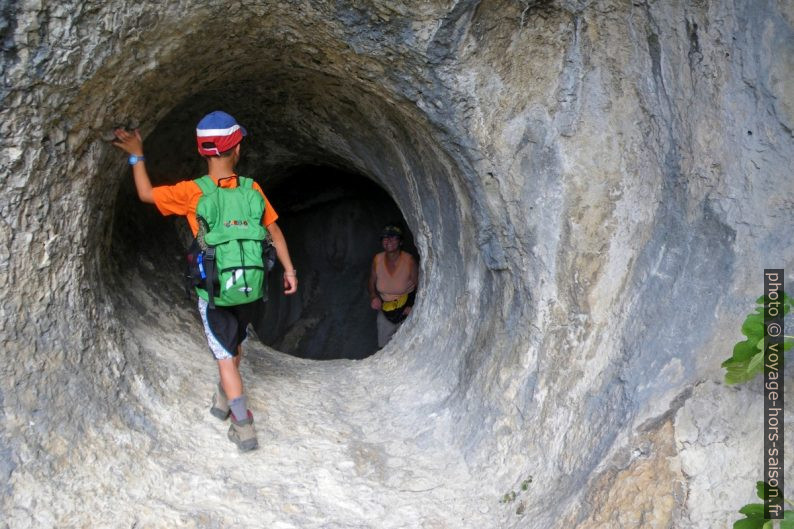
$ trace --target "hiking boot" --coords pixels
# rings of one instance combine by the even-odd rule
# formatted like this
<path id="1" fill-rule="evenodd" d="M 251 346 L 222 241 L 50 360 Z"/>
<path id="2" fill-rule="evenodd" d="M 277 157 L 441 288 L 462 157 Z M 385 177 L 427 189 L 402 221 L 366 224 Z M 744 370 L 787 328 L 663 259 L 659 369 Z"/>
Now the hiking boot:
<path id="1" fill-rule="evenodd" d="M 232 415 L 230 428 L 228 434 L 229 440 L 236 444 L 240 451 L 247 451 L 252 450 L 258 447 L 258 443 L 253 425 L 253 416 L 249 409 L 246 419 L 239 421 Z"/>
<path id="2" fill-rule="evenodd" d="M 219 383 L 217 389 L 212 398 L 212 405 L 210 411 L 211 414 L 221 420 L 228 418 L 231 412 L 227 397 L 221 385 Z"/>

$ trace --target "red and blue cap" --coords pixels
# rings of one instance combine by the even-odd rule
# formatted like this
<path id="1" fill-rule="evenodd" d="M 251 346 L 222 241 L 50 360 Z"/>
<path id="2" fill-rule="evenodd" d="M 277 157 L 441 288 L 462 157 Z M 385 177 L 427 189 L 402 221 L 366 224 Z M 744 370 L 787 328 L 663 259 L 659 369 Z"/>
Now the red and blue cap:
<path id="1" fill-rule="evenodd" d="M 216 156 L 233 148 L 240 143 L 247 134 L 246 130 L 228 113 L 221 111 L 215 111 L 204 116 L 198 124 L 196 130 L 196 138 L 199 153 L 204 156 Z"/>

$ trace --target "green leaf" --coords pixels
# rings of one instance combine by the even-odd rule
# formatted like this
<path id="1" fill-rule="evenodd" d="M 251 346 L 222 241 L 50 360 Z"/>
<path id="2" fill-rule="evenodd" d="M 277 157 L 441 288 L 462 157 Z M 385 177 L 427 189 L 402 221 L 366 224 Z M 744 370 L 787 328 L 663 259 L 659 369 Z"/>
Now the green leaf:
<path id="1" fill-rule="evenodd" d="M 792 298 L 788 296 L 785 292 L 781 291 L 780 294 L 779 300 L 783 305 L 785 307 L 790 307 L 792 304 Z M 767 300 L 765 295 L 763 295 L 756 299 L 756 305 L 760 305 L 763 306 Z"/>
<path id="2" fill-rule="evenodd" d="M 765 482 L 761 481 L 757 481 L 756 484 L 756 489 L 757 495 L 760 499 L 765 500 L 767 496 L 766 492 L 766 488 L 767 486 Z"/>
<path id="3" fill-rule="evenodd" d="M 744 370 L 749 362 L 750 358 L 743 360 L 738 360 L 735 358 L 731 357 L 722 362 L 721 366 L 727 368 L 733 367 L 737 369 L 741 369 Z"/>
<path id="4" fill-rule="evenodd" d="M 786 292 L 781 292 L 782 295 L 783 293 L 783 303 L 790 306 L 791 304 L 791 299 L 788 294 L 784 293 Z"/>
<path id="5" fill-rule="evenodd" d="M 780 529 L 794 529 L 794 511 L 790 510 L 785 510 L 783 520 L 780 524 Z"/>
<path id="6" fill-rule="evenodd" d="M 726 384 L 734 385 L 742 383 L 747 382 L 754 378 L 750 376 L 745 372 L 740 373 L 727 373 L 725 376 L 725 380 Z"/>
<path id="7" fill-rule="evenodd" d="M 733 349 L 733 358 L 739 360 L 749 360 L 757 351 L 756 346 L 750 341 L 746 340 L 746 341 L 736 343 Z"/>
<path id="8" fill-rule="evenodd" d="M 763 330 L 764 316 L 762 313 L 752 313 L 748 314 L 745 320 L 742 325 L 743 329 L 753 334 L 757 334 Z"/>
<path id="9" fill-rule="evenodd" d="M 781 291 L 781 296 L 779 296 L 778 301 L 782 309 L 782 313 L 785 317 L 791 311 L 792 307 L 792 298 L 785 293 Z M 763 315 L 764 313 L 765 307 L 764 303 L 770 301 L 765 298 L 765 296 L 760 296 L 756 301 L 757 306 L 756 312 Z"/>
<path id="10" fill-rule="evenodd" d="M 753 378 L 747 371 L 749 360 L 738 361 L 730 359 L 723 362 L 723 367 L 725 367 L 727 372 L 725 378 L 726 383 L 731 384 L 735 384 L 747 381 Z"/>
<path id="11" fill-rule="evenodd" d="M 772 520 L 767 520 L 762 527 L 762 529 L 774 529 Z"/>
<path id="12" fill-rule="evenodd" d="M 763 372 L 764 366 L 764 353 L 759 351 L 749 362 L 746 370 L 749 376 L 754 377 L 756 373 L 760 373 Z"/>
<path id="13" fill-rule="evenodd" d="M 747 518 L 736 521 L 733 525 L 733 529 L 761 529 L 766 521 L 762 518 Z"/>
<path id="14" fill-rule="evenodd" d="M 734 345 L 731 358 L 727 359 L 720 365 L 726 369 L 725 382 L 729 384 L 737 384 L 751 380 L 763 371 L 764 359 L 764 338 L 768 335 L 764 322 L 765 308 L 764 303 L 769 301 L 764 295 L 755 300 L 757 306 L 753 313 L 748 314 L 741 328 L 741 332 L 747 339 Z M 788 313 L 792 306 L 792 299 L 781 290 L 780 295 L 784 315 Z M 794 340 L 784 339 L 782 350 L 787 351 L 794 348 Z M 783 359 L 781 354 L 781 364 Z"/>
<path id="15" fill-rule="evenodd" d="M 725 375 L 725 383 L 732 385 L 740 384 L 748 381 L 752 379 L 752 377 L 748 377 L 746 373 L 742 374 L 735 374 L 729 373 Z"/>
<path id="16" fill-rule="evenodd" d="M 756 486 L 757 495 L 760 499 L 765 500 L 768 498 L 769 491 L 778 490 L 778 496 L 782 498 L 782 494 L 779 491 L 779 487 L 772 487 L 766 483 L 762 481 L 757 481 Z"/>
<path id="17" fill-rule="evenodd" d="M 748 340 L 754 343 L 764 336 L 764 321 L 763 315 L 757 313 L 748 315 L 741 328 L 741 331 L 743 335 L 747 336 Z"/>
<path id="18" fill-rule="evenodd" d="M 739 510 L 740 513 L 745 515 L 749 518 L 763 518 L 764 510 L 764 504 L 760 503 L 753 503 L 746 505 Z"/>

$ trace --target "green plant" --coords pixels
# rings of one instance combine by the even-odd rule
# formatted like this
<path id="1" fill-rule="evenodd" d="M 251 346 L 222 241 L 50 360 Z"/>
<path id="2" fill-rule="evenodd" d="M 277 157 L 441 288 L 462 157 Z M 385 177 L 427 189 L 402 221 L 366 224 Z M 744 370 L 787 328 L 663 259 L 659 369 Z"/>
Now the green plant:
<path id="1" fill-rule="evenodd" d="M 733 529 L 773 529 L 775 520 L 764 518 L 764 503 L 752 503 L 746 505 L 738 511 L 746 517 L 737 521 L 733 525 Z M 779 529 L 794 529 L 794 510 L 784 510 L 783 517 L 779 525 Z M 770 491 L 774 489 L 764 482 L 760 481 L 756 485 L 757 493 L 758 497 L 766 501 Z M 794 506 L 794 502 L 783 498 L 784 502 Z"/>
<path id="2" fill-rule="evenodd" d="M 726 370 L 725 381 L 729 384 L 737 384 L 751 380 L 764 371 L 764 354 L 765 340 L 769 335 L 767 327 L 764 323 L 765 310 L 772 304 L 764 295 L 756 300 L 757 309 L 746 317 L 740 331 L 747 339 L 735 344 L 732 356 L 721 364 Z M 764 518 L 764 503 L 751 503 L 742 507 L 738 512 L 746 516 L 733 524 L 733 529 L 775 529 L 775 520 Z M 781 290 L 777 306 L 783 317 L 791 311 L 792 300 Z M 779 524 L 779 529 L 794 529 L 794 510 L 784 510 L 783 517 Z M 767 502 L 771 488 L 767 483 L 760 481 L 756 485 L 758 497 Z M 789 350 L 794 344 L 790 336 L 784 336 L 782 352 Z M 780 490 L 775 488 L 784 503 L 794 506 L 790 500 L 783 499 Z M 781 367 L 783 358 L 781 353 L 780 360 Z"/>
<path id="3" fill-rule="evenodd" d="M 769 301 L 763 296 L 756 300 L 757 308 L 747 316 L 741 328 L 742 333 L 747 339 L 736 344 L 733 349 L 733 355 L 721 364 L 726 370 L 725 381 L 729 384 L 735 384 L 745 382 L 753 379 L 764 370 L 764 340 L 769 336 L 764 321 L 765 300 L 769 305 Z M 780 308 L 784 316 L 790 312 L 792 304 L 791 298 L 781 291 Z M 783 351 L 789 350 L 794 344 L 790 336 L 784 336 Z"/>
<path id="4" fill-rule="evenodd" d="M 511 503 L 516 500 L 519 493 L 515 491 L 511 490 L 502 496 L 499 502 L 504 504 Z M 521 482 L 520 489 L 521 492 L 527 491 L 529 487 L 533 480 L 533 477 L 530 475 L 525 479 Z M 523 512 L 524 508 L 522 503 L 519 507 L 519 511 Z M 518 515 L 522 513 L 517 512 Z"/>
<path id="5" fill-rule="evenodd" d="M 517 495 L 515 491 L 511 491 L 507 493 L 505 493 L 500 501 L 500 503 L 509 503 L 513 502 L 516 498 Z"/>

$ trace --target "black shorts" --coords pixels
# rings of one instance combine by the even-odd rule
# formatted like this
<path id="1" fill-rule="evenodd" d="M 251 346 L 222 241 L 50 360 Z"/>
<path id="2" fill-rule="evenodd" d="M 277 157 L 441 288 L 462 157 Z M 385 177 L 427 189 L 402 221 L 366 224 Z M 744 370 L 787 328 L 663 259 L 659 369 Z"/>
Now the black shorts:
<path id="1" fill-rule="evenodd" d="M 253 322 L 260 304 L 261 300 L 246 304 L 228 307 L 217 306 L 212 309 L 208 307 L 208 302 L 199 297 L 198 306 L 209 347 L 216 360 L 228 359 L 237 356 L 237 348 L 245 339 L 247 335 L 246 330 L 248 324 Z"/>

